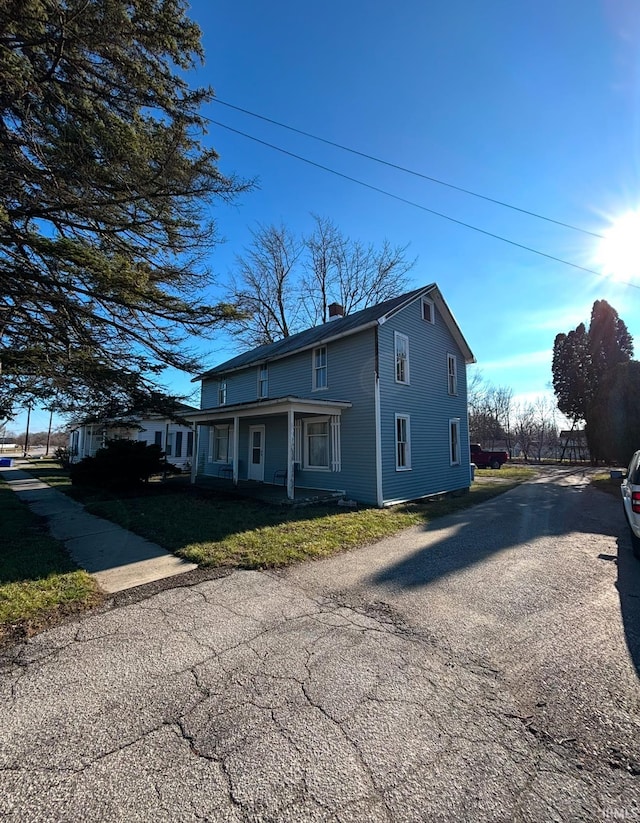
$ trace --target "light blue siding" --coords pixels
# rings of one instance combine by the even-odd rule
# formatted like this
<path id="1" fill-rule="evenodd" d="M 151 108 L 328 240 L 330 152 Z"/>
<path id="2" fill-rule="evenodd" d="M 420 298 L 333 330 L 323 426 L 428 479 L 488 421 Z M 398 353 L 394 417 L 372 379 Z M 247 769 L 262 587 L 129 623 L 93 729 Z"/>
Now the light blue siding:
<path id="1" fill-rule="evenodd" d="M 434 325 L 422 320 L 421 301 L 417 300 L 395 315 L 379 328 L 383 493 L 384 501 L 404 500 L 469 487 L 469 465 L 466 370 L 463 356 L 437 309 Z M 410 421 L 411 471 L 396 471 L 395 414 L 408 415 Z M 395 359 L 394 334 L 398 330 L 409 337 L 409 385 L 395 383 Z M 458 466 L 450 466 L 449 419 L 460 419 L 461 462 Z M 457 365 L 457 395 L 448 395 L 447 354 L 455 354 Z"/>
<path id="2" fill-rule="evenodd" d="M 320 488 L 344 491 L 349 497 L 370 503 L 376 503 L 375 426 L 374 392 L 375 382 L 375 339 L 373 329 L 368 330 L 327 344 L 327 389 L 313 391 L 312 349 L 268 363 L 268 398 L 291 396 L 311 399 L 351 401 L 352 408 L 343 410 L 341 417 L 341 472 L 297 469 L 296 487 Z M 240 420 L 240 479 L 247 477 L 248 425 L 265 424 L 265 482 L 272 482 L 274 471 L 286 468 L 287 442 L 287 417 L 283 415 L 245 418 Z M 256 366 L 227 375 L 227 404 L 257 401 L 258 371 Z M 218 379 L 203 381 L 202 408 L 218 408 Z M 200 467 L 204 473 L 216 476 L 219 466 L 207 462 L 208 428 L 202 427 Z"/>
<path id="3" fill-rule="evenodd" d="M 349 402 L 353 405 L 341 413 L 341 471 L 296 470 L 296 488 L 319 488 L 344 491 L 348 497 L 370 504 L 377 503 L 376 430 L 375 390 L 377 367 L 379 371 L 382 475 L 382 493 L 385 502 L 405 500 L 468 487 L 470 480 L 469 466 L 466 369 L 463 355 L 436 308 L 434 325 L 423 320 L 421 302 L 418 298 L 378 327 L 363 330 L 327 344 L 327 388 L 313 391 L 313 349 L 308 349 L 268 363 L 268 398 L 292 397 Z M 249 425 L 265 425 L 265 459 L 264 482 L 273 482 L 275 472 L 287 468 L 287 415 L 261 415 L 257 408 L 255 417 L 240 419 L 239 439 L 240 480 L 247 478 Z M 227 405 L 258 401 L 258 367 L 254 365 L 227 375 Z M 410 417 L 411 471 L 396 471 L 395 419 L 398 414 Z M 396 383 L 394 332 L 405 334 L 409 342 L 409 385 Z M 461 460 L 458 466 L 450 466 L 449 422 L 459 418 Z M 203 380 L 202 408 L 218 408 L 219 379 Z M 203 426 L 198 470 L 216 476 L 219 466 L 208 462 L 208 430 Z M 457 366 L 457 395 L 448 394 L 447 354 L 455 355 Z"/>

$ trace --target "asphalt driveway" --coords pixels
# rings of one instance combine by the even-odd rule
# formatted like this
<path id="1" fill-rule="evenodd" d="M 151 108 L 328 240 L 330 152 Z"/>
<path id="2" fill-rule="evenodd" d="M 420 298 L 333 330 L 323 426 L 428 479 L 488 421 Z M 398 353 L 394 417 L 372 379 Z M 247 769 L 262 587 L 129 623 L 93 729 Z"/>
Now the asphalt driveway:
<path id="1" fill-rule="evenodd" d="M 132 602 L 114 599 L 112 609 L 45 633 L 11 650 L 0 675 L 0 815 L 20 821 L 431 821 L 557 821 L 640 819 L 639 564 L 633 560 L 618 501 L 590 488 L 582 474 L 559 471 L 480 506 L 359 551 L 277 572 L 241 572 L 169 590 Z"/>

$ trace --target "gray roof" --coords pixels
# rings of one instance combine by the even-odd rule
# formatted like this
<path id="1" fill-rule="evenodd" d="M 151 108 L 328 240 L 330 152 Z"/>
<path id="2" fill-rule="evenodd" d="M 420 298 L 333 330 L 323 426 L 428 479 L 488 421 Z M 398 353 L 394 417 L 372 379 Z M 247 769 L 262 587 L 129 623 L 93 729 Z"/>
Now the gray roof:
<path id="1" fill-rule="evenodd" d="M 430 293 L 430 297 L 439 298 L 436 302 L 447 323 L 458 340 L 468 362 L 476 362 L 461 333 L 454 318 L 443 299 L 436 284 L 428 285 L 351 314 L 308 329 L 275 342 L 252 349 L 228 360 L 194 378 L 192 382 L 226 374 L 239 369 L 281 358 L 286 356 L 362 330 L 385 320 L 417 298 Z"/>

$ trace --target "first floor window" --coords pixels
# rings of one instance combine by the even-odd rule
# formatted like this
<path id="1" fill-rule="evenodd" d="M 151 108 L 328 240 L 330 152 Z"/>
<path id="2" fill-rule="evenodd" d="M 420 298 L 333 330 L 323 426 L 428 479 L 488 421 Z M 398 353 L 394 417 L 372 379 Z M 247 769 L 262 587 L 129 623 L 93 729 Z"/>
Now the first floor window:
<path id="1" fill-rule="evenodd" d="M 209 458 L 210 462 L 221 462 L 225 463 L 230 462 L 233 458 L 233 426 L 229 425 L 214 425 L 210 431 L 210 445 Z"/>
<path id="2" fill-rule="evenodd" d="M 395 434 L 396 446 L 396 471 L 409 470 L 411 466 L 410 439 L 410 419 L 408 415 L 397 415 L 395 417 L 395 426 L 396 430 Z"/>
<path id="3" fill-rule="evenodd" d="M 166 439 L 166 447 L 165 451 L 167 456 L 172 456 L 173 445 L 174 433 L 168 431 Z"/>
<path id="4" fill-rule="evenodd" d="M 305 420 L 305 468 L 314 469 L 329 469 L 329 420 Z"/>
<path id="5" fill-rule="evenodd" d="M 461 461 L 460 452 L 460 420 L 456 418 L 449 421 L 450 451 L 450 461 L 451 465 L 459 465 Z"/>
<path id="6" fill-rule="evenodd" d="M 154 444 L 158 446 L 162 447 L 162 431 L 155 431 L 154 436 Z"/>
<path id="7" fill-rule="evenodd" d="M 187 438 L 186 457 L 192 457 L 193 455 L 194 432 L 190 430 L 187 434 Z"/>
<path id="8" fill-rule="evenodd" d="M 178 458 L 182 456 L 182 443 L 183 435 L 182 431 L 177 431 L 175 434 L 175 454 L 174 456 Z"/>

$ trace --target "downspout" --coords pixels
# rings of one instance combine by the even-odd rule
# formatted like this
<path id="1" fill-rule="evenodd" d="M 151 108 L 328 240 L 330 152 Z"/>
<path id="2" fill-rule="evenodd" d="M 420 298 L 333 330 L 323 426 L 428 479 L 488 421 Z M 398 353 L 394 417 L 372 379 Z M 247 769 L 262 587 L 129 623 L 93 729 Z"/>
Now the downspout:
<path id="1" fill-rule="evenodd" d="M 375 425 L 375 448 L 376 470 L 376 498 L 378 507 L 382 508 L 384 504 L 382 476 L 382 459 L 381 426 L 380 391 L 379 376 L 379 354 L 378 325 L 374 327 L 374 342 L 375 350 L 374 373 L 374 403 Z"/>

